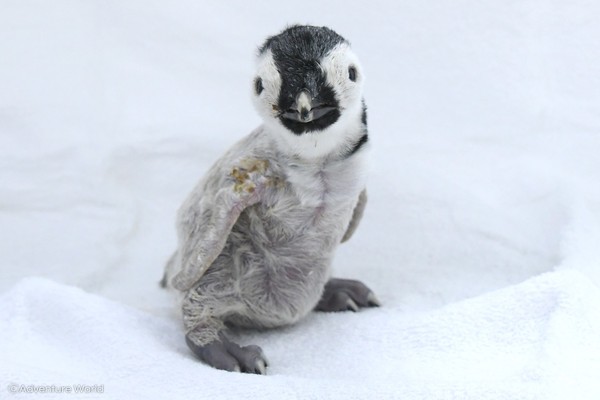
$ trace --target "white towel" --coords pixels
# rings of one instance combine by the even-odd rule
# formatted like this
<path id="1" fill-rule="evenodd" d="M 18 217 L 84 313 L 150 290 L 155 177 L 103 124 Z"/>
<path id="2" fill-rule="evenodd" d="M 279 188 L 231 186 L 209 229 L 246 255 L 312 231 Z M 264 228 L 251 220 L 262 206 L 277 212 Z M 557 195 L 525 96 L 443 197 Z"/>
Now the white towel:
<path id="1" fill-rule="evenodd" d="M 255 343 L 262 346 L 271 363 L 267 376 L 224 372 L 207 367 L 195 359 L 185 346 L 181 327 L 176 319 L 160 318 L 72 287 L 39 278 L 25 279 L 0 298 L 0 381 L 4 386 L 1 398 L 7 398 L 8 389 L 24 391 L 45 386 L 48 391 L 88 384 L 93 393 L 71 397 L 60 393 L 20 394 L 13 398 L 136 398 L 253 399 L 278 398 L 350 399 L 354 398 L 453 399 L 600 399 L 600 385 L 597 380 L 600 369 L 600 290 L 578 271 L 565 270 L 544 274 L 519 284 L 426 313 L 408 314 L 392 305 L 356 313 L 314 314 L 297 326 L 273 331 L 244 333 L 238 339 L 243 343 Z"/>

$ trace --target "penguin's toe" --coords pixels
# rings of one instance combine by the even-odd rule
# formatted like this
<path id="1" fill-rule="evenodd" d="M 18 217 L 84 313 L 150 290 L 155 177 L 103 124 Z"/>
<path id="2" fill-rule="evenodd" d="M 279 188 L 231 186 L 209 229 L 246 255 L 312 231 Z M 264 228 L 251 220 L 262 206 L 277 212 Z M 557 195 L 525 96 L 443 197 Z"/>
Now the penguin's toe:
<path id="1" fill-rule="evenodd" d="M 365 285 L 360 281 L 345 279 L 332 278 L 326 285 L 321 299 L 315 308 L 318 311 L 328 311 L 332 312 L 341 311 L 353 311 L 355 312 L 364 307 L 379 307 L 381 304 L 373 292 Z"/>
<path id="2" fill-rule="evenodd" d="M 255 374 L 266 375 L 268 363 L 266 358 L 261 348 L 255 345 L 241 346 L 225 338 L 224 343 L 229 353 L 236 358 L 241 368 L 241 372 L 251 373 Z"/>
<path id="3" fill-rule="evenodd" d="M 240 364 L 236 358 L 228 352 L 226 346 L 220 341 L 214 341 L 205 345 L 195 345 L 187 335 L 186 342 L 195 355 L 206 364 L 217 369 L 235 372 L 240 372 L 241 370 Z"/>
<path id="4" fill-rule="evenodd" d="M 249 373 L 265 375 L 267 370 L 268 363 L 260 346 L 251 345 L 242 347 L 228 339 L 222 332 L 219 336 L 221 340 L 217 340 L 205 345 L 200 345 L 196 344 L 192 341 L 190 335 L 186 336 L 186 341 L 191 350 L 206 364 L 215 368 L 228 371 Z"/>

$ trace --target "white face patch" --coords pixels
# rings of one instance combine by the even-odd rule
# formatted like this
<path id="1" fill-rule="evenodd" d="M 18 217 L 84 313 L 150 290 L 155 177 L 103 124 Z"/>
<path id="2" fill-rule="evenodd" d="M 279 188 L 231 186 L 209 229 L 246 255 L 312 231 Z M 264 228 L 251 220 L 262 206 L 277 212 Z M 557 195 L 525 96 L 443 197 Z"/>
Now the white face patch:
<path id="1" fill-rule="evenodd" d="M 321 67 L 325 74 L 327 83 L 333 87 L 339 102 L 342 109 L 351 108 L 362 100 L 362 89 L 364 81 L 364 76 L 358 58 L 352 51 L 347 43 L 341 43 L 331 50 L 320 62 Z M 355 81 L 350 80 L 350 68 L 355 68 Z"/>
<path id="2" fill-rule="evenodd" d="M 257 59 L 257 66 L 256 79 L 261 78 L 263 89 L 259 95 L 253 89 L 253 102 L 258 112 L 265 120 L 275 118 L 277 118 L 279 111 L 277 107 L 282 80 L 275 63 L 271 50 L 267 50 Z"/>

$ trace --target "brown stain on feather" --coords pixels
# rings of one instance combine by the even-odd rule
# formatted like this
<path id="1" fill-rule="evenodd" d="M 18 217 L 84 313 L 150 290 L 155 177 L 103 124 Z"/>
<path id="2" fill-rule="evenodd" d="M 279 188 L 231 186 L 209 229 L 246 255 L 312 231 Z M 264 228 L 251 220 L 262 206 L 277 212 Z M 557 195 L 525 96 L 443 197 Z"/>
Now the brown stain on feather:
<path id="1" fill-rule="evenodd" d="M 236 193 L 240 193 L 244 191 L 248 193 L 253 193 L 257 186 L 252 182 L 250 174 L 256 173 L 260 174 L 264 174 L 269 166 L 269 160 L 253 159 L 243 159 L 238 166 L 233 168 L 230 174 L 235 180 L 234 188 L 233 188 Z"/>

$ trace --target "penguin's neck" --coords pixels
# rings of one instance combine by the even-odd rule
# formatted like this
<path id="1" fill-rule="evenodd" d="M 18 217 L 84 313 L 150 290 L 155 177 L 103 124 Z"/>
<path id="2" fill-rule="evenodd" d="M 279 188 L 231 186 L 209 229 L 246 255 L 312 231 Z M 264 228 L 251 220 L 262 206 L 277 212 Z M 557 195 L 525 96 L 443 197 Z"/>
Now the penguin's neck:
<path id="1" fill-rule="evenodd" d="M 353 110 L 344 110 L 343 116 L 335 123 L 323 131 L 308 132 L 298 135 L 291 132 L 277 121 L 266 124 L 266 127 L 270 132 L 278 151 L 292 158 L 312 164 L 317 164 L 331 160 L 338 160 L 347 156 L 357 149 L 358 144 L 365 141 L 366 127 L 362 120 L 362 109 L 359 107 Z"/>

